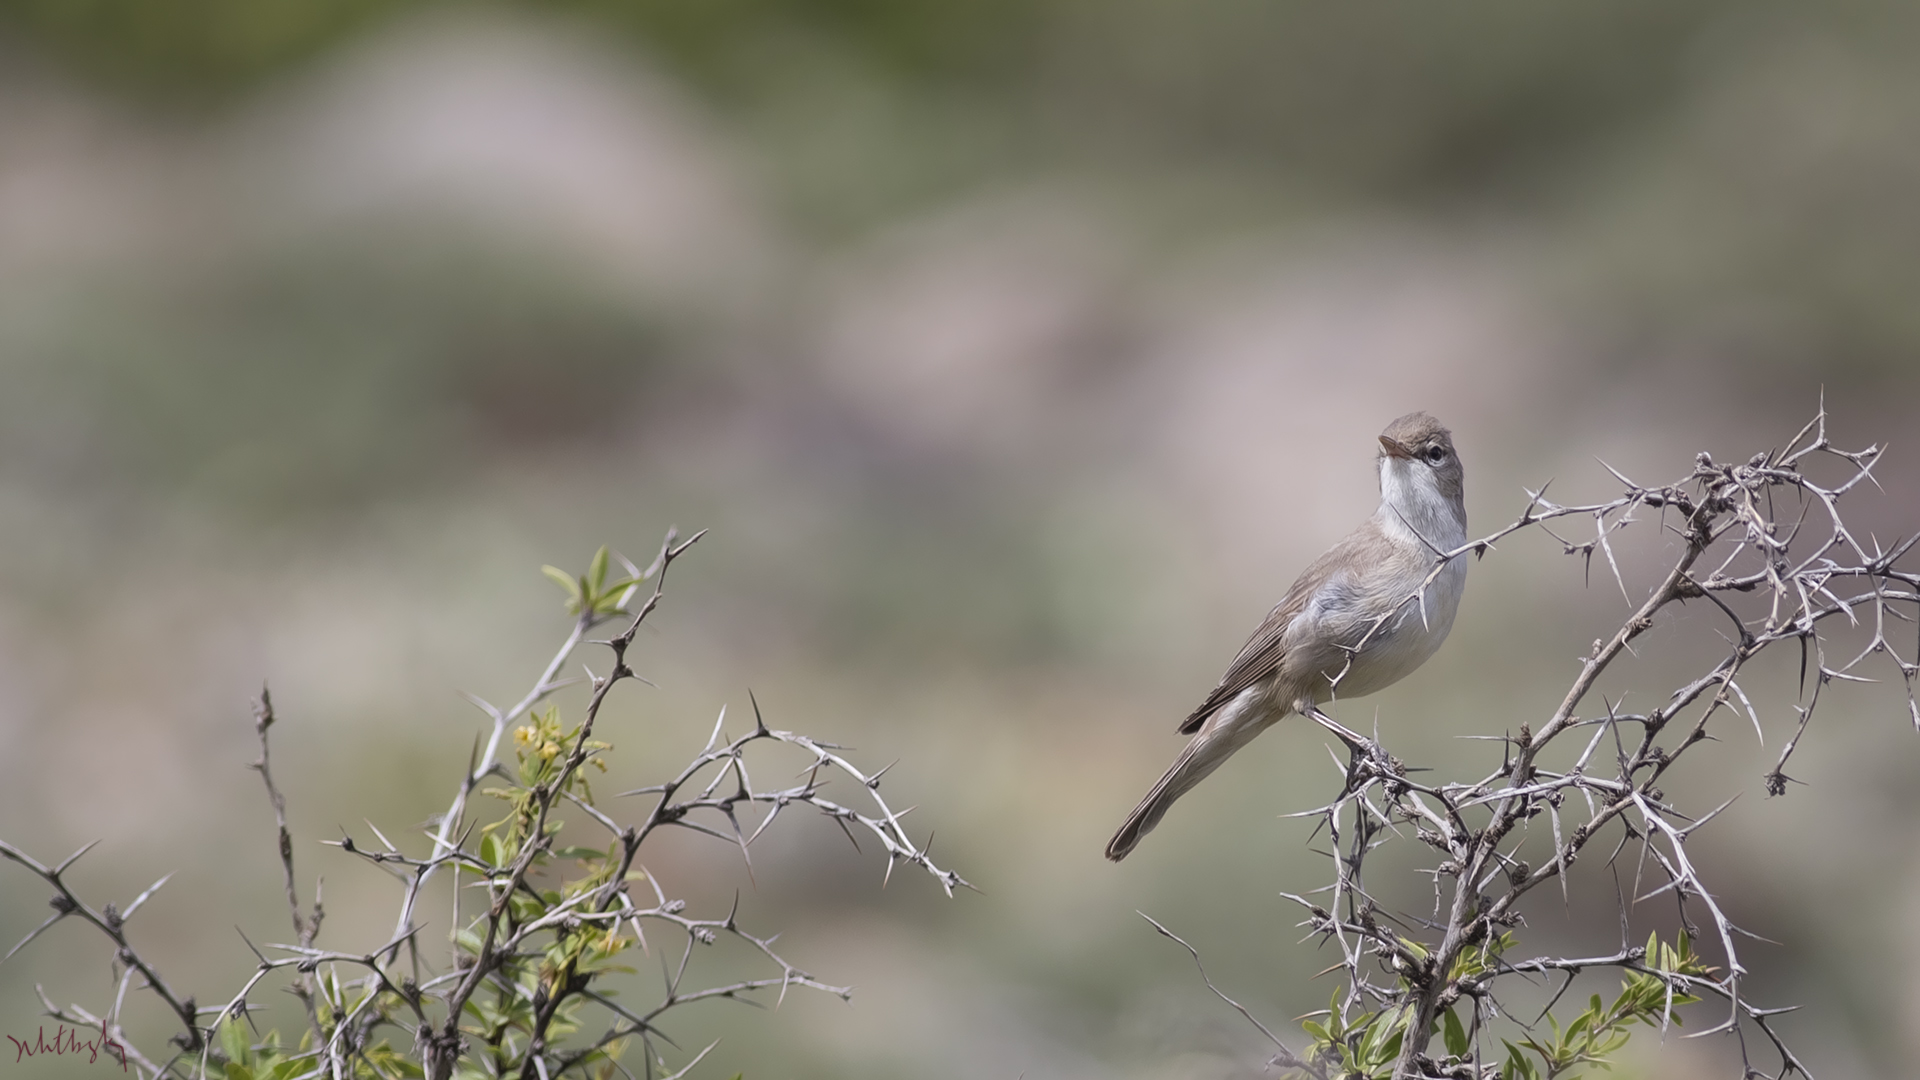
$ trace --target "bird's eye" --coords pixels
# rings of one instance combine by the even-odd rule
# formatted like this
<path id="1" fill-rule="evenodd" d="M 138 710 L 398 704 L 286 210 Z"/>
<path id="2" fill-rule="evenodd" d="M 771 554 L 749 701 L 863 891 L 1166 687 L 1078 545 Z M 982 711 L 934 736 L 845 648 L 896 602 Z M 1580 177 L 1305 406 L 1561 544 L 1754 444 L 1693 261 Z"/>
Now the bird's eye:
<path id="1" fill-rule="evenodd" d="M 1447 456 L 1446 450 L 1437 444 L 1429 448 L 1424 455 L 1427 461 L 1434 466 L 1444 462 Z"/>

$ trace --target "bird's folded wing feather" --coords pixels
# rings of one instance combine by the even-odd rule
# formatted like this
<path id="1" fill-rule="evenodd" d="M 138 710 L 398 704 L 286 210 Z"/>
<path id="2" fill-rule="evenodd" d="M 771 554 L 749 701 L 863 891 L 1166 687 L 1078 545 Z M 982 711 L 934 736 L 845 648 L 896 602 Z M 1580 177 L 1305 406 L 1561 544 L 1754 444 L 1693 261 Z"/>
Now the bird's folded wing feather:
<path id="1" fill-rule="evenodd" d="M 1285 657 L 1287 630 L 1344 560 L 1346 549 L 1353 545 L 1354 537 L 1350 536 L 1316 559 L 1295 581 L 1286 595 L 1254 632 L 1206 699 L 1178 728 L 1179 733 L 1190 734 L 1199 730 L 1211 716 L 1244 691 L 1273 675 Z"/>

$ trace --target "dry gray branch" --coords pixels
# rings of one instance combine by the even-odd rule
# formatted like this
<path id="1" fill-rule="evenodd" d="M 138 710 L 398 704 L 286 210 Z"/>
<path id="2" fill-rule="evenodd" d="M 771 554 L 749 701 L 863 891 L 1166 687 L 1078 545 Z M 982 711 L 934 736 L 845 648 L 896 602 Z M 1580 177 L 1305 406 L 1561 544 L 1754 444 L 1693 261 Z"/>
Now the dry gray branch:
<path id="1" fill-rule="evenodd" d="M 258 946 L 241 935 L 257 964 L 220 1006 L 203 1008 L 175 992 L 128 940 L 124 923 L 167 880 L 163 877 L 119 914 L 111 904 L 96 912 L 71 891 L 63 876 L 86 849 L 51 867 L 0 841 L 0 853 L 54 887 L 53 915 L 13 948 L 15 953 L 61 919 L 76 916 L 98 927 L 112 941 L 120 991 L 106 1016 L 47 1003 L 48 1015 L 117 1040 L 144 1079 L 206 1080 L 209 1075 L 280 1080 L 390 1080 L 411 1065 L 432 1080 L 473 1077 L 556 1080 L 568 1074 L 634 1077 L 618 1057 L 628 1039 L 641 1041 L 643 1076 L 683 1077 L 714 1048 L 710 1045 L 674 1071 L 660 1046 L 673 1044 L 659 1026 L 669 1012 L 701 1001 L 740 1000 L 802 987 L 848 998 L 851 990 L 816 979 L 739 922 L 738 901 L 723 918 L 694 917 L 638 861 L 645 843 L 666 827 L 692 830 L 736 846 L 751 869 L 750 848 L 785 808 L 808 805 L 853 837 L 855 828 L 878 841 L 889 877 L 897 863 L 921 868 L 950 896 L 967 882 L 934 862 L 879 790 L 885 769 L 864 772 L 830 742 L 767 727 L 755 700 L 754 728 L 736 739 L 723 735 L 724 711 L 705 747 L 668 780 L 627 794 L 655 796 L 643 817 L 630 824 L 593 800 L 583 775 L 609 747 L 592 738 L 610 692 L 621 682 L 641 679 L 628 662 L 635 634 L 662 600 L 665 574 L 702 534 L 682 540 L 670 531 L 650 568 L 624 562 L 628 577 L 608 583 L 605 549 L 577 580 L 549 571 L 568 586 L 575 618 L 566 639 L 521 701 L 504 711 L 472 698 L 493 722 L 483 751 L 478 743 L 425 854 L 410 854 L 369 821 L 377 848 L 345 836 L 328 843 L 395 877 L 402 886 L 394 932 L 365 953 L 317 947 L 323 913 L 318 888 L 310 914 L 301 911 L 285 802 L 270 768 L 269 731 L 277 719 L 266 689 L 254 706 L 259 771 L 275 815 L 280 861 L 295 940 Z M 134 1048 L 119 1024 L 121 1006 L 135 974 L 179 1019 L 178 1054 L 163 1062 Z M 310 1033 L 298 1051 L 260 1041 L 250 1025 L 260 992 L 278 975 L 304 1005 Z M 618 1003 L 604 990 L 615 957 L 629 946 L 659 953 L 665 977 L 660 997 L 647 1007 Z M 557 709 L 535 710 L 568 681 L 557 675 L 583 644 L 603 646 L 612 654 L 605 674 L 587 673 L 588 699 L 581 722 L 566 730 Z M 437 971 L 420 945 L 419 908 L 429 883 L 445 870 L 453 881 L 451 962 Z M 695 952 L 725 937 L 740 942 L 768 967 L 765 976 L 701 986 L 690 977 Z M 761 789 L 750 780 L 755 747 L 793 746 L 810 760 L 797 784 Z M 572 806 L 611 836 L 606 852 L 554 848 L 561 812 Z M 475 792 L 506 799 L 507 818 L 478 830 L 469 817 Z M 824 777 L 835 771 L 852 780 L 870 810 L 823 796 Z M 535 870 L 571 867 L 579 876 L 558 890 L 529 881 Z M 603 1033 L 590 1039 L 563 1034 L 584 1025 L 583 1007 L 607 1017 Z M 649 924 L 684 938 L 671 962 L 664 944 L 648 939 Z M 461 896 L 470 887 L 486 897 L 478 914 L 463 915 Z M 588 634 L 609 622 L 623 627 L 607 641 L 590 641 Z M 514 736 L 517 771 L 501 760 L 508 732 Z M 741 813 L 750 808 L 761 816 L 748 827 Z M 396 1049 L 384 1032 L 404 1036 Z M 480 792 L 490 778 L 505 786 Z"/>
<path id="2" fill-rule="evenodd" d="M 1610 636 L 1596 641 L 1554 712 L 1493 738 L 1502 751 L 1498 766 L 1474 779 L 1423 783 L 1380 743 L 1318 714 L 1312 717 L 1348 749 L 1339 792 L 1330 803 L 1309 812 L 1329 838 L 1334 873 L 1319 902 L 1288 894 L 1307 914 L 1304 925 L 1337 947 L 1347 989 L 1330 1026 L 1342 1036 L 1318 1041 L 1316 1056 L 1281 1064 L 1314 1077 L 1344 1068 L 1366 1076 L 1475 1078 L 1519 1075 L 1509 1059 L 1482 1057 L 1479 1037 L 1503 1017 L 1495 987 L 1507 977 L 1612 969 L 1665 987 L 1654 1021 L 1663 1024 L 1682 997 L 1715 998 L 1727 1008 L 1724 1020 L 1698 1035 L 1730 1033 L 1738 1039 L 1746 1078 L 1765 1080 L 1812 1075 L 1768 1021 L 1782 1010 L 1759 1008 L 1744 997 L 1741 936 L 1688 852 L 1688 840 L 1727 806 L 1690 818 L 1661 787 L 1677 760 L 1710 740 L 1714 720 L 1728 713 L 1762 731 L 1758 712 L 1737 679 L 1760 653 L 1787 642 L 1800 648 L 1803 692 L 1795 728 L 1762 782 L 1769 795 L 1782 795 L 1791 779 L 1785 771 L 1831 681 L 1866 681 L 1854 669 L 1874 656 L 1886 656 L 1906 685 L 1908 716 L 1920 727 L 1913 686 L 1920 664 L 1902 659 L 1888 633 L 1920 604 L 1920 574 L 1897 567 L 1920 535 L 1887 548 L 1860 541 L 1841 514 L 1841 499 L 1872 479 L 1882 448 L 1847 451 L 1829 442 L 1824 409 L 1784 447 L 1730 465 L 1699 454 L 1690 473 L 1673 483 L 1645 487 L 1606 467 L 1626 489 L 1606 502 L 1563 506 L 1534 491 L 1517 520 L 1485 537 L 1436 556 L 1429 584 L 1449 559 L 1488 554 L 1498 540 L 1532 527 L 1548 533 L 1586 566 L 1598 550 L 1632 602 L 1614 552 L 1614 536 L 1648 510 L 1658 512 L 1661 534 L 1679 542 L 1659 580 Z M 1621 899 L 1622 950 L 1609 957 L 1510 959 L 1525 897 L 1550 879 L 1558 879 L 1564 904 L 1568 878 L 1589 847 L 1605 836 L 1609 869 L 1633 856 L 1635 888 Z M 1726 648 L 1717 660 L 1657 697 L 1659 708 L 1637 715 L 1589 705 L 1596 683 L 1673 604 L 1704 599 L 1726 618 Z M 1660 963 L 1624 940 L 1635 902 L 1670 893 L 1691 936 L 1700 937 L 1694 914 L 1704 911 L 1719 965 Z M 1368 890 L 1364 871 L 1371 852 L 1409 839 L 1429 848 L 1435 910 L 1428 916 L 1390 913 Z M 1445 1013 L 1461 1002 L 1471 1008 L 1472 1047 L 1431 1056 L 1428 1046 Z M 1551 854 L 1536 867 L 1519 856 L 1532 821 L 1543 815 Z M 1845 664 L 1827 660 L 1839 623 L 1867 636 Z M 1547 527 L 1561 517 L 1592 520 L 1593 538 L 1573 543 Z M 1398 1033 L 1391 1056 L 1357 1066 L 1338 1055 L 1383 1046 L 1386 1026 Z M 1541 755 L 1571 736 L 1578 750 L 1570 767 L 1548 768 Z M 1748 1056 L 1747 1033 L 1757 1031 L 1776 1062 L 1767 1073 Z M 1845 476 L 1828 486 L 1809 476 L 1809 465 L 1835 462 Z M 1659 881 L 1642 893 L 1639 876 L 1649 868 Z M 1422 601 L 1425 584 L 1394 612 Z"/>

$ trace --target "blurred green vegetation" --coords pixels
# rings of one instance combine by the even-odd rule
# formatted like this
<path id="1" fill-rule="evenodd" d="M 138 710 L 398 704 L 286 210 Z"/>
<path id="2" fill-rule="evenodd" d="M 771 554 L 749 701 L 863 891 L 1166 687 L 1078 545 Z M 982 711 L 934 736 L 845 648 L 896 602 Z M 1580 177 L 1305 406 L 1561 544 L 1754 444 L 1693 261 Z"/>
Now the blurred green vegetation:
<path id="1" fill-rule="evenodd" d="M 114 315 L 57 320 L 45 336 L 14 334 L 15 377 L 39 382 L 58 398 L 90 402 L 87 438 L 46 438 L 32 397 L 2 407 L 22 453 L 70 457 L 56 468 L 112 483 L 189 495 L 254 514 L 321 516 L 377 495 L 414 491 L 467 474 L 479 455 L 510 454 L 516 446 L 605 437 L 641 386 L 667 396 L 677 380 L 664 360 L 664 331 L 643 313 L 596 292 L 592 285 L 528 258 L 505 260 L 431 242 L 371 245 L 361 242 L 314 246 L 232 267 L 106 287 L 91 301 Z"/>
<path id="2" fill-rule="evenodd" d="M 810 43 L 913 80 L 972 82 L 1027 66 L 1017 60 L 1045 6 L 1026 0 L 990 0 L 961 6 L 921 0 L 663 0 L 529 0 L 520 7 L 582 15 L 635 37 L 716 85 L 772 91 L 780 71 L 765 61 L 778 58 L 782 43 Z M 189 100 L 209 100 L 243 91 L 285 65 L 300 62 L 385 18 L 424 8 L 457 6 L 456 0 L 278 0 L 264 5 L 237 0 L 187 0 L 162 6 L 127 0 L 9 0 L 4 9 L 14 23 L 48 42 L 82 69 L 134 90 L 159 90 Z"/>
<path id="3" fill-rule="evenodd" d="M 1064 169 L 1113 187 L 1205 177 L 1241 194 L 1198 201 L 1268 216 L 1381 207 L 1544 223 L 1585 254 L 1578 269 L 1601 274 L 1604 298 L 1669 331 L 1703 308 L 1768 306 L 1772 320 L 1737 343 L 1799 364 L 1810 354 L 1880 372 L 1920 346 L 1910 295 L 1919 222 L 1906 205 L 1917 167 L 1902 149 L 1920 103 L 1920 81 L 1908 61 L 1920 39 L 1920 12 L 1898 0 L 1846 0 L 1820 5 L 1693 0 L 1543 6 L 1518 0 L 1467 0 L 1458 4 L 1123 0 L 537 0 L 515 5 L 432 0 L 0 0 L 0 23 L 20 42 L 143 108 L 197 114 L 227 106 L 367 32 L 423 11 L 520 10 L 562 15 L 676 74 L 746 133 L 794 224 L 840 236 L 979 186 Z"/>
<path id="4" fill-rule="evenodd" d="M 1154 154 L 1272 168 L 1350 198 L 1503 192 L 1531 170 L 1552 170 L 1567 153 L 1656 118 L 1683 91 L 1704 36 L 1729 17 L 1857 24 L 1860 34 L 1900 17 L 1900 4 L 1849 0 L 1814 15 L 1797 5 L 1645 0 L 1549 7 L 1512 0 L 1433 5 L 1376 1 L 1335 5 L 1218 0 L 986 0 L 962 5 L 926 0 L 527 0 L 521 7 L 579 17 L 661 60 L 717 101 L 745 109 L 775 109 L 849 79 L 871 81 L 926 108 L 949 100 L 998 115 L 1007 151 Z M 87 74 L 147 101 L 203 104 L 225 101 L 385 20 L 422 9 L 472 7 L 445 0 L 181 0 L 161 6 L 133 0 L 5 0 L 5 21 Z"/>
<path id="5" fill-rule="evenodd" d="M 1756 7 L 1717 0 L 1542 6 L 1515 0 L 1480 0 L 1443 6 L 1381 2 L 1329 5 L 1216 0 L 985 0 L 964 4 L 911 0 L 531 0 L 522 7 L 572 15 L 629 41 L 720 101 L 747 110 L 781 108 L 798 94 L 829 93 L 850 79 L 871 82 L 930 109 L 945 101 L 996 115 L 1000 152 L 1114 154 L 1170 154 L 1273 168 L 1350 196 L 1427 194 L 1508 185 L 1516 168 L 1543 161 L 1647 118 L 1675 100 L 1700 33 L 1733 9 L 1754 18 Z M 7 0 L 0 8 L 7 22 L 86 74 L 145 101 L 199 106 L 233 99 L 274 75 L 388 19 L 425 8 L 462 6 L 443 0 L 183 0 L 159 6 L 134 0 Z"/>

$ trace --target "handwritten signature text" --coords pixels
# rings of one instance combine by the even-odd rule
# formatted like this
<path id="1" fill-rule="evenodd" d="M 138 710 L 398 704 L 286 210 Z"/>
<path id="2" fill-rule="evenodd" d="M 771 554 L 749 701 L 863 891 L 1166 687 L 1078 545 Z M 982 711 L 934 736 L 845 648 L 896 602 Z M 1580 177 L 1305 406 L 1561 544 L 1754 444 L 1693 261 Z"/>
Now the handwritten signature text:
<path id="1" fill-rule="evenodd" d="M 45 1054 L 61 1055 L 87 1053 L 92 1064 L 103 1050 L 127 1072 L 127 1062 L 124 1046 L 103 1033 L 97 1037 L 83 1040 L 79 1036 L 81 1029 L 70 1029 L 62 1023 L 57 1029 L 55 1038 L 50 1042 L 45 1039 L 44 1026 L 40 1027 L 32 1039 L 23 1039 L 10 1035 L 5 1036 L 16 1050 L 16 1063 L 29 1056 Z"/>

